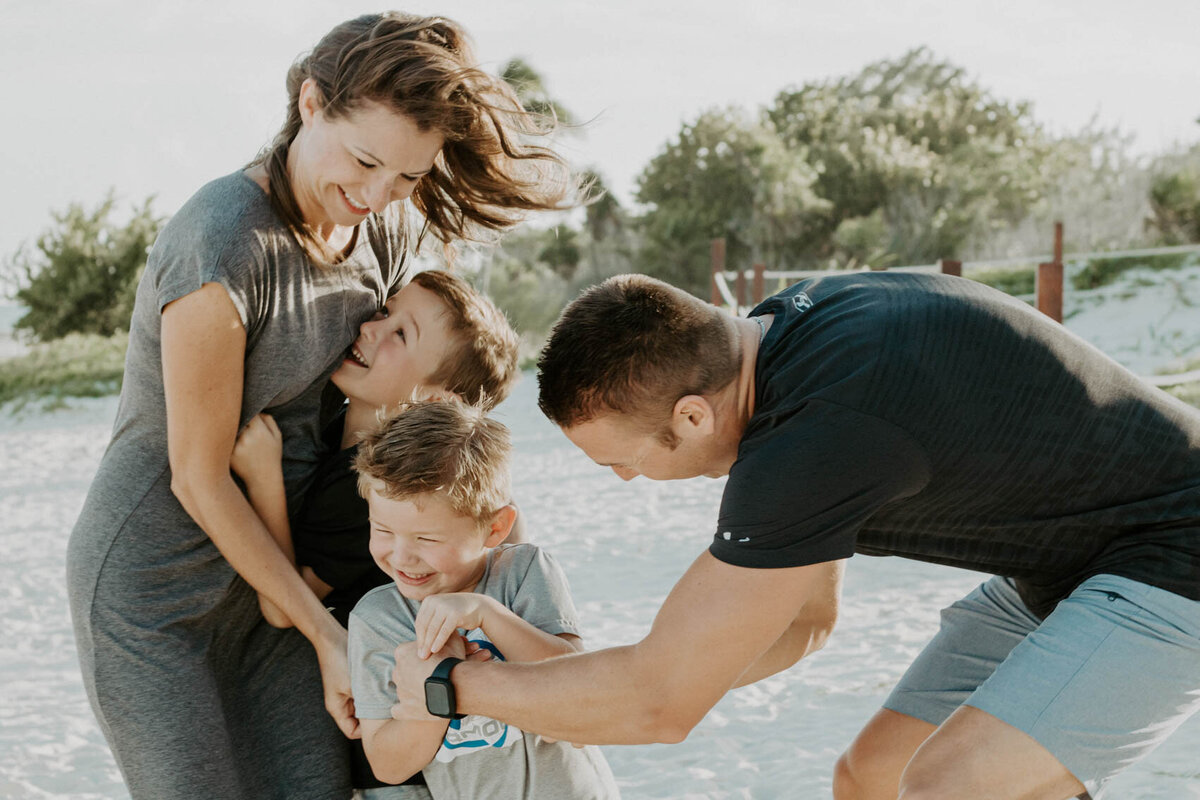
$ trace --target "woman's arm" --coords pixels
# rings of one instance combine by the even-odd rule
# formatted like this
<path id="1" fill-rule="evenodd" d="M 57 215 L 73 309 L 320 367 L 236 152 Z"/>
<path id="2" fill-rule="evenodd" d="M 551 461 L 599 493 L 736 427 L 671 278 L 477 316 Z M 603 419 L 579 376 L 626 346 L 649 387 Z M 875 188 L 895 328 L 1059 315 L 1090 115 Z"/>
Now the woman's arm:
<path id="1" fill-rule="evenodd" d="M 238 429 L 244 377 L 245 332 L 232 301 L 222 285 L 212 283 L 165 306 L 162 321 L 162 355 L 172 489 L 182 506 L 203 529 L 235 570 L 257 591 L 279 607 L 315 646 L 325 687 L 326 707 L 347 736 L 358 735 L 349 685 L 345 630 L 330 616 L 274 540 L 235 483 L 229 465 Z"/>
<path id="2" fill-rule="evenodd" d="M 433 595 L 423 600 L 415 622 L 416 640 L 423 656 L 440 650 L 458 628 L 468 629 L 482 628 L 487 637 L 504 654 L 506 662 L 531 662 L 582 651 L 581 637 L 570 634 L 553 635 L 534 626 L 492 597 L 472 592 Z"/>

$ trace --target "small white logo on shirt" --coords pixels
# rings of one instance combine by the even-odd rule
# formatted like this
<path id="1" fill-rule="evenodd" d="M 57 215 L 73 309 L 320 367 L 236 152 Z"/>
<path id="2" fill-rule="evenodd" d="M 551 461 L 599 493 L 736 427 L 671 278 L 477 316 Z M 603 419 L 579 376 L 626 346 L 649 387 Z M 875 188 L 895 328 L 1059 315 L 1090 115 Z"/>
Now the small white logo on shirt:
<path id="1" fill-rule="evenodd" d="M 721 533 L 723 538 L 727 541 L 732 541 L 732 533 L 728 531 Z M 751 539 L 748 537 L 744 537 L 737 540 L 740 543 L 747 542 Z"/>
<path id="2" fill-rule="evenodd" d="M 814 305 L 810 297 L 805 292 L 800 292 L 792 297 L 792 303 L 796 311 L 803 313 Z"/>

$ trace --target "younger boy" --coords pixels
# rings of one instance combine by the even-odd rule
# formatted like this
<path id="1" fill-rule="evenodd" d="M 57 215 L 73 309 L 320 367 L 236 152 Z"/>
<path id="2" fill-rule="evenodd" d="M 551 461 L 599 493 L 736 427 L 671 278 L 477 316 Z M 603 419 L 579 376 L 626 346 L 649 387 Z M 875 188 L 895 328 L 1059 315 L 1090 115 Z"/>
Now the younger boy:
<path id="1" fill-rule="evenodd" d="M 310 588 L 331 607 L 343 626 L 354 603 L 371 589 L 389 581 L 376 567 L 368 550 L 369 532 L 366 505 L 357 492 L 357 478 L 351 466 L 361 432 L 375 426 L 380 410 L 411 400 L 416 392 L 451 393 L 491 408 L 505 398 L 517 378 L 518 338 L 500 310 L 460 278 L 441 270 L 420 273 L 388 300 L 383 311 L 360 327 L 360 334 L 330 380 L 349 400 L 322 433 L 328 455 L 319 463 L 299 512 L 288 520 L 281 464 L 281 436 L 270 415 L 257 415 L 241 433 L 233 451 L 232 468 L 245 484 L 251 503 L 287 555 L 293 556 Z M 260 602 L 265 618 L 275 626 L 287 627 L 291 621 L 264 598 Z"/>
<path id="2" fill-rule="evenodd" d="M 377 565 L 394 583 L 368 592 L 351 613 L 349 631 L 351 682 L 367 757 L 379 778 L 398 783 L 422 770 L 433 799 L 484 797 L 523 798 L 618 798 L 612 774 L 598 749 L 544 739 L 486 717 L 391 719 L 391 707 L 396 701 L 393 651 L 400 642 L 416 641 L 422 650 L 446 656 L 451 648 L 463 653 L 458 629 L 466 630 L 466 639 L 501 659 L 528 663 L 580 651 L 575 609 L 563 573 L 552 558 L 532 544 L 504 545 L 516 515 L 509 501 L 509 431 L 500 423 L 486 418 L 481 408 L 453 401 L 415 403 L 362 441 L 355 463 L 361 491 L 370 506 L 370 551 Z"/>

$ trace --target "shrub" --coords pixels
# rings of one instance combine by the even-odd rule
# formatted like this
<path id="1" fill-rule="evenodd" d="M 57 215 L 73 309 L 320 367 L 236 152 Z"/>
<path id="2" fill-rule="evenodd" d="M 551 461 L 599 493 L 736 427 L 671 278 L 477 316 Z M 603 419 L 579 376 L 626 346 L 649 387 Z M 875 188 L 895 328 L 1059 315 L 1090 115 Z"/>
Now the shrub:
<path id="1" fill-rule="evenodd" d="M 132 219 L 122 227 L 109 219 L 115 202 L 111 191 L 96 209 L 89 211 L 74 202 L 65 212 L 53 214 L 56 224 L 37 238 L 34 254 L 23 247 L 6 263 L 6 270 L 19 287 L 13 297 L 29 310 L 13 326 L 18 331 L 25 331 L 35 340 L 46 342 L 74 333 L 87 333 L 108 336 L 128 329 L 138 280 L 145 265 L 148 251 L 163 223 L 151 210 L 151 198 L 134 211 Z"/>
<path id="2" fill-rule="evenodd" d="M 1191 257 L 1191 253 L 1170 253 L 1148 256 L 1132 256 L 1120 258 L 1094 258 L 1089 260 L 1084 268 L 1070 278 L 1073 289 L 1080 290 L 1092 289 L 1111 284 L 1121 273 L 1134 268 L 1145 268 L 1154 270 L 1177 269 L 1185 265 Z"/>
<path id="3" fill-rule="evenodd" d="M 128 343 L 128 333 L 119 333 L 110 337 L 75 333 L 54 341 L 33 346 L 28 354 L 0 362 L 0 404 L 15 400 L 22 404 L 33 399 L 104 396 L 118 392 L 122 381 L 125 351 Z"/>

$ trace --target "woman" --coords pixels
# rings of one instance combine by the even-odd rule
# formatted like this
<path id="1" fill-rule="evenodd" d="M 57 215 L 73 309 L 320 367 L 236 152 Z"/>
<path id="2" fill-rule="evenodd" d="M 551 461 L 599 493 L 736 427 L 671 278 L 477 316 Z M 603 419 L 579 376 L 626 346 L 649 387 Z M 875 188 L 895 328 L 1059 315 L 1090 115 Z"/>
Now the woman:
<path id="1" fill-rule="evenodd" d="M 444 242 L 510 227 L 524 210 L 559 208 L 569 191 L 563 164 L 551 151 L 522 144 L 537 127 L 504 83 L 478 70 L 463 30 L 450 21 L 393 14 L 363 16 L 338 26 L 289 71 L 289 118 L 273 145 L 251 166 L 203 187 L 166 226 L 151 254 L 134 309 L 123 391 L 113 436 L 72 536 L 68 556 L 69 589 L 85 686 L 133 798 L 345 798 L 351 794 L 344 738 L 358 735 L 348 683 L 344 631 L 323 608 L 269 534 L 230 475 L 229 458 L 239 427 L 267 410 L 283 429 L 285 489 L 292 504 L 301 496 L 317 456 L 321 391 L 359 329 L 400 285 L 409 239 L 403 201 L 410 198 L 426 230 Z M 296 622 L 296 629 L 274 630 L 258 614 L 257 591 Z"/>

